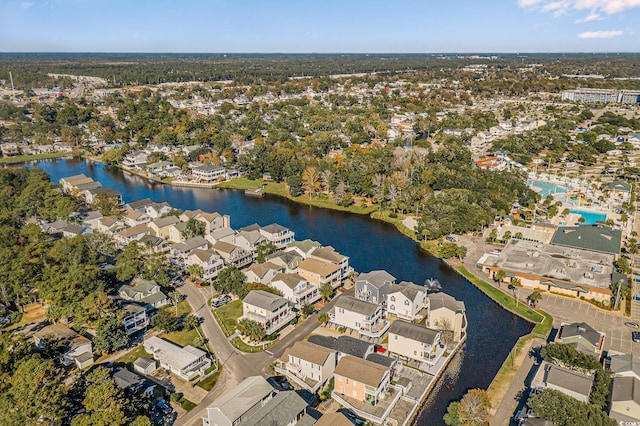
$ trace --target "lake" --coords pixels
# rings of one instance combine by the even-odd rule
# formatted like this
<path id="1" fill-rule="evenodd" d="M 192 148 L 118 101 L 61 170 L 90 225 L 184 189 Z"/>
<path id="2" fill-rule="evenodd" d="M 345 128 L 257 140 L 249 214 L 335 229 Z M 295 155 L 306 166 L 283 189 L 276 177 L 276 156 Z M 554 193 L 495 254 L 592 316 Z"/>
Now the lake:
<path id="1" fill-rule="evenodd" d="M 417 421 L 418 425 L 444 425 L 442 418 L 450 401 L 460 399 L 469 388 L 487 388 L 519 337 L 530 332 L 532 325 L 500 307 L 443 262 L 422 250 L 417 243 L 399 233 L 392 225 L 363 216 L 297 204 L 284 198 L 268 195 L 262 198 L 246 197 L 242 191 L 210 189 L 177 188 L 162 184 L 152 183 L 145 179 L 101 164 L 78 159 L 64 160 L 59 159 L 30 163 L 44 169 L 56 184 L 62 177 L 83 174 L 121 191 L 125 202 L 148 198 L 158 202 L 165 201 L 179 209 L 196 209 L 230 215 L 232 228 L 236 228 L 255 223 L 262 225 L 278 223 L 294 231 L 298 240 L 309 238 L 334 247 L 339 252 L 350 257 L 350 264 L 358 273 L 382 268 L 395 276 L 398 282 L 404 280 L 422 284 L 429 278 L 436 278 L 442 285 L 443 291 L 465 302 L 469 324 L 467 341 L 461 352 L 457 355 L 426 402 Z"/>

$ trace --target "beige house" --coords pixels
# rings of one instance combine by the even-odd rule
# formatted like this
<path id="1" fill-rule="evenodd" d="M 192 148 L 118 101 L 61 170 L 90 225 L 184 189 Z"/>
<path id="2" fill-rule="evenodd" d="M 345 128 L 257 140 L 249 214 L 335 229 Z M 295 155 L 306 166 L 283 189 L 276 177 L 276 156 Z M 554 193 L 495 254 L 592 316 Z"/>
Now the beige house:
<path id="1" fill-rule="evenodd" d="M 307 258 L 298 265 L 298 274 L 311 283 L 320 286 L 328 282 L 334 289 L 341 285 L 342 282 L 341 267 L 329 261 L 311 258 Z"/>
<path id="2" fill-rule="evenodd" d="M 261 264 L 254 264 L 242 272 L 245 274 L 247 282 L 253 282 L 265 284 L 269 284 L 276 275 L 284 269 L 277 265 L 270 262 L 266 262 Z"/>
<path id="3" fill-rule="evenodd" d="M 443 292 L 428 294 L 428 308 L 427 327 L 440 330 L 452 330 L 454 340 L 459 341 L 466 336 L 467 322 L 464 302 L 459 301 Z"/>
<path id="4" fill-rule="evenodd" d="M 134 227 L 134 226 L 147 223 L 151 221 L 150 217 L 144 213 L 136 210 L 126 209 L 123 214 L 123 220 L 126 225 L 130 227 Z"/>
<path id="5" fill-rule="evenodd" d="M 611 393 L 611 407 L 609 413 L 610 416 L 622 424 L 629 422 L 628 424 L 637 424 L 640 420 L 640 379 L 633 377 L 614 377 Z"/>
<path id="6" fill-rule="evenodd" d="M 117 232 L 114 236 L 115 241 L 122 246 L 126 246 L 131 242 L 140 240 L 144 237 L 150 234 L 150 230 L 146 224 L 141 224 L 125 229 L 121 231 Z"/>
<path id="7" fill-rule="evenodd" d="M 167 217 L 160 218 L 150 222 L 148 226 L 151 230 L 153 235 L 165 239 L 169 239 L 169 230 L 170 226 L 175 224 L 180 223 L 180 219 L 174 216 L 165 216 Z"/>
<path id="8" fill-rule="evenodd" d="M 222 241 L 217 241 L 212 247 L 223 259 L 226 265 L 232 264 L 238 268 L 242 268 L 252 263 L 253 261 L 253 254 L 233 244 Z"/>
<path id="9" fill-rule="evenodd" d="M 287 349 L 276 365 L 276 371 L 289 377 L 291 381 L 313 393 L 317 392 L 333 375 L 336 366 L 337 352 L 333 350 L 305 341 L 298 341 L 294 345 Z"/>
<path id="10" fill-rule="evenodd" d="M 216 278 L 219 273 L 224 267 L 224 261 L 215 251 L 208 249 L 195 249 L 188 255 L 185 261 L 185 266 L 194 265 L 199 265 L 203 270 L 202 279 L 207 280 L 212 280 Z"/>
<path id="11" fill-rule="evenodd" d="M 88 339 L 71 329 L 61 324 L 56 323 L 47 326 L 38 331 L 34 335 L 34 340 L 35 344 L 38 348 L 42 348 L 44 344 L 43 340 L 48 337 L 58 340 L 64 340 L 68 345 L 65 352 L 62 354 L 61 361 L 64 366 L 69 366 L 75 363 L 78 368 L 84 368 L 93 364 L 92 342 Z"/>
<path id="12" fill-rule="evenodd" d="M 383 310 L 382 306 L 372 303 L 357 299 L 354 297 L 346 295 L 341 295 L 337 300 L 335 304 L 331 322 L 338 327 L 344 327 L 356 331 L 361 336 L 377 339 L 381 338 L 389 327 L 389 323 L 383 319 Z"/>
<path id="13" fill-rule="evenodd" d="M 295 313 L 291 308 L 289 301 L 284 298 L 262 290 L 251 290 L 243 300 L 243 314 L 239 319 L 247 318 L 260 324 L 263 328 L 267 336 L 279 330 L 287 325 L 291 319 L 295 318 Z"/>
<path id="14" fill-rule="evenodd" d="M 427 328 L 421 325 L 411 323 L 401 320 L 397 320 L 392 323 L 389 330 L 388 350 L 393 353 L 406 359 L 413 360 L 433 366 L 436 365 L 443 355 L 446 349 L 445 345 L 441 341 L 441 331 Z"/>
<path id="15" fill-rule="evenodd" d="M 323 261 L 331 262 L 332 263 L 340 268 L 340 279 L 346 278 L 349 271 L 349 257 L 336 252 L 334 248 L 330 246 L 325 247 L 319 247 L 311 251 L 308 257 L 313 259 L 317 259 Z"/>

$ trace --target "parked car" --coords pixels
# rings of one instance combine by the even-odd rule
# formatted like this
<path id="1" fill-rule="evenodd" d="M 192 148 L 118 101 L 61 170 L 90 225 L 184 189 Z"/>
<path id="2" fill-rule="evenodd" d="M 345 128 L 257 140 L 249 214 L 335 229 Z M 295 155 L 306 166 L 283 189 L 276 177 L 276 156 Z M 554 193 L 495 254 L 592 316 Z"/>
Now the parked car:
<path id="1" fill-rule="evenodd" d="M 364 425 L 365 421 L 357 416 L 352 410 L 348 409 L 349 410 L 342 410 L 341 412 L 353 423 L 358 426 Z"/>
<path id="2" fill-rule="evenodd" d="M 160 399 L 156 404 L 156 406 L 162 414 L 166 415 L 170 414 L 174 410 L 173 409 L 170 404 L 166 403 L 165 399 Z"/>
<path id="3" fill-rule="evenodd" d="M 272 376 L 267 379 L 267 382 L 272 385 L 275 389 L 281 391 L 291 390 L 294 388 L 293 387 L 289 382 L 286 377 L 282 376 Z"/>
<path id="4" fill-rule="evenodd" d="M 624 322 L 624 325 L 629 327 L 632 328 L 636 329 L 640 328 L 640 325 L 636 322 Z"/>
<path id="5" fill-rule="evenodd" d="M 498 255 L 500 254 L 502 250 L 496 249 L 492 249 L 494 250 L 489 251 L 489 254 L 494 255 Z"/>
<path id="6" fill-rule="evenodd" d="M 375 345 L 374 348 L 375 352 L 380 353 L 385 353 L 386 351 L 386 350 L 383 346 L 379 345 Z"/>
<path id="7" fill-rule="evenodd" d="M 458 237 L 452 236 L 447 236 L 446 239 L 447 241 L 455 243 L 459 241 Z"/>
<path id="8" fill-rule="evenodd" d="M 640 331 L 633 331 L 632 334 L 632 338 L 633 342 L 640 342 Z"/>

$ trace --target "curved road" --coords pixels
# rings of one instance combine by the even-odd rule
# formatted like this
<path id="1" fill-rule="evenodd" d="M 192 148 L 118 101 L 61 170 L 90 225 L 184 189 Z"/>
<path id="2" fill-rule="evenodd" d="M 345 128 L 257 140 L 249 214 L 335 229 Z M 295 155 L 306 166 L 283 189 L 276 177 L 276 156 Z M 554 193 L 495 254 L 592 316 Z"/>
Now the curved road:
<path id="1" fill-rule="evenodd" d="M 222 369 L 219 379 L 215 386 L 195 408 L 177 420 L 176 425 L 202 425 L 201 419 L 206 413 L 206 409 L 214 400 L 234 387 L 247 377 L 257 375 L 268 376 L 267 368 L 270 364 L 283 355 L 286 349 L 298 340 L 302 340 L 320 325 L 317 319 L 317 313 L 312 315 L 282 339 L 268 351 L 249 354 L 238 351 L 229 342 L 214 318 L 211 309 L 207 306 L 210 290 L 206 288 L 198 288 L 189 283 L 184 283 L 176 289 L 185 296 L 195 315 L 201 318 L 201 328 L 211 347 Z M 337 296 L 332 301 L 322 308 L 321 312 L 327 312 L 334 306 Z M 347 294 L 353 293 L 354 289 L 350 289 Z"/>

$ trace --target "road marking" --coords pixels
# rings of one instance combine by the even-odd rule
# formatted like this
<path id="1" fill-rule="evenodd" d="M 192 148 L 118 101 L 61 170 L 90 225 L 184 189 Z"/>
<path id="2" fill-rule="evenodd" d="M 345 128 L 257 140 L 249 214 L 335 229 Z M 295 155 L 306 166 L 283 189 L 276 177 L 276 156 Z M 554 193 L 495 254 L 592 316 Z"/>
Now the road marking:
<path id="1" fill-rule="evenodd" d="M 263 351 L 268 354 L 273 356 L 274 355 L 271 351 L 267 350 Z"/>

